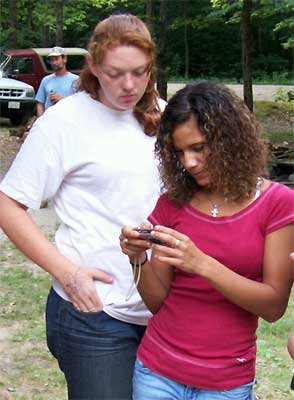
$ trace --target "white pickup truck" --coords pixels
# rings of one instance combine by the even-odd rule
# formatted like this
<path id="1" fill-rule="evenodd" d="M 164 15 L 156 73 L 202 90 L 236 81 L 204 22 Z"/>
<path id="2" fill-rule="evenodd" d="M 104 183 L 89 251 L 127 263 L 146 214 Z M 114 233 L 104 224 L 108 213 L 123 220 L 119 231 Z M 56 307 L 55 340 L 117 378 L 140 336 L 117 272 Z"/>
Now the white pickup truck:
<path id="1" fill-rule="evenodd" d="M 4 77 L 2 71 L 0 71 L 0 117 L 5 118 L 9 118 L 12 125 L 17 126 L 15 125 L 25 124 L 30 117 L 34 114 L 35 110 L 35 93 L 34 88 L 30 85 L 23 82 L 17 80 Z"/>

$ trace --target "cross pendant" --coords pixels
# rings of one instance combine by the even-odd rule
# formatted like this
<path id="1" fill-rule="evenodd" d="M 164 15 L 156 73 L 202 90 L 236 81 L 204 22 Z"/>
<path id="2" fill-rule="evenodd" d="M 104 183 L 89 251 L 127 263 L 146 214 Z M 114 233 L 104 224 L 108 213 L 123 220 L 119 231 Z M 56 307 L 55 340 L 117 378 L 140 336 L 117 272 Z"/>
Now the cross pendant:
<path id="1" fill-rule="evenodd" d="M 213 207 L 210 212 L 212 216 L 213 217 L 217 217 L 218 213 L 219 215 L 219 210 L 217 204 L 213 204 Z"/>

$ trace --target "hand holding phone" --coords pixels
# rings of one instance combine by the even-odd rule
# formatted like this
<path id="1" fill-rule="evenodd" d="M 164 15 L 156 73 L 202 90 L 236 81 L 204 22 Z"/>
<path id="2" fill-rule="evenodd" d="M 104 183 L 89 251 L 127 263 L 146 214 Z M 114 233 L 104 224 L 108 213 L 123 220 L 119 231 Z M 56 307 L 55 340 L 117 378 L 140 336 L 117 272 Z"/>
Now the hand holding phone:
<path id="1" fill-rule="evenodd" d="M 150 242 L 156 244 L 164 245 L 164 243 L 158 239 L 151 235 L 151 232 L 155 229 L 151 228 L 135 228 L 133 229 L 139 233 L 140 233 L 140 238 L 141 238 Z"/>

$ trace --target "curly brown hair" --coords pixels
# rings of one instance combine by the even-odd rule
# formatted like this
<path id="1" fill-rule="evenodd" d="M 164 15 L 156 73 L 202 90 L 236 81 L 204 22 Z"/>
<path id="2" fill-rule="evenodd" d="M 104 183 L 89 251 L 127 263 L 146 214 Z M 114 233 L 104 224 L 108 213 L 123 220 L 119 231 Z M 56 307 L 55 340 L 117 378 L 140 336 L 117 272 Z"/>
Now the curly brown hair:
<path id="1" fill-rule="evenodd" d="M 176 127 L 186 122 L 193 116 L 196 120 L 199 128 L 205 139 L 209 149 L 206 166 L 210 176 L 210 189 L 218 192 L 231 201 L 240 202 L 254 193 L 258 176 L 264 175 L 266 169 L 267 155 L 267 148 L 262 138 L 261 131 L 261 126 L 242 100 L 224 85 L 205 81 L 188 84 L 171 98 L 162 115 L 155 151 L 159 161 L 159 167 L 163 186 L 167 191 L 168 196 L 179 205 L 189 202 L 197 191 L 202 190 L 195 180 L 185 169 L 179 160 L 174 148 L 173 139 L 173 133 Z"/>
<path id="2" fill-rule="evenodd" d="M 134 15 L 128 14 L 116 14 L 109 17 L 98 23 L 93 33 L 88 45 L 88 51 L 96 64 L 101 63 L 106 51 L 111 48 L 122 45 L 131 45 L 137 47 L 145 53 L 149 60 L 149 64 L 150 78 L 144 94 L 134 109 L 134 114 L 148 136 L 154 136 L 157 132 L 161 114 L 158 104 L 159 95 L 155 87 L 155 72 L 154 68 L 155 60 L 155 47 L 148 29 L 144 22 Z M 88 65 L 85 65 L 80 75 L 78 90 L 84 90 L 90 94 L 92 98 L 99 100 L 99 92 L 100 86 L 98 78 L 92 74 Z"/>

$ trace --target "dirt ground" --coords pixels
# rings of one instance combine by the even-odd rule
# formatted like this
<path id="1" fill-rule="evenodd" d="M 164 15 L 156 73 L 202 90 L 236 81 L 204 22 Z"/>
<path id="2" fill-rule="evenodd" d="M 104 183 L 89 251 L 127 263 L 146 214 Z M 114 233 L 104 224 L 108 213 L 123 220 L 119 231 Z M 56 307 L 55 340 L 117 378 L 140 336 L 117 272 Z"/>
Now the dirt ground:
<path id="1" fill-rule="evenodd" d="M 1 120 L 0 133 L 0 181 L 1 181 L 5 173 L 11 164 L 23 141 L 17 137 L 13 136 L 9 136 L 9 128 L 11 128 L 10 124 L 8 120 Z"/>
<path id="2" fill-rule="evenodd" d="M 275 99 L 275 94 L 278 88 L 282 88 L 288 91 L 288 90 L 292 90 L 294 89 L 294 85 L 253 85 L 253 96 L 254 100 L 266 100 L 270 101 Z M 184 86 L 184 84 L 176 83 L 171 83 L 173 84 L 168 84 L 168 92 L 169 94 L 173 94 Z M 234 90 L 240 97 L 243 97 L 243 85 L 239 85 L 238 84 L 234 85 L 227 85 L 230 89 Z"/>

